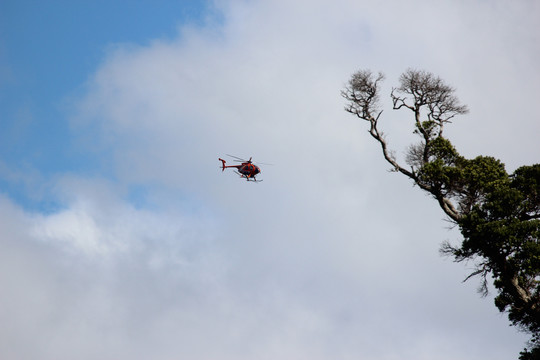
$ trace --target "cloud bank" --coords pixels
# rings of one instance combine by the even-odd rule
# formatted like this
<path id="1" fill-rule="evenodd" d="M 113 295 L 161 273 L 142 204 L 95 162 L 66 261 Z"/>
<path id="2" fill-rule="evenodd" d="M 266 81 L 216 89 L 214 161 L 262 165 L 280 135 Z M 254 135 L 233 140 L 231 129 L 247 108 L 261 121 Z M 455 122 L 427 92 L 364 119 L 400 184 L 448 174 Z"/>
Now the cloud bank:
<path id="1" fill-rule="evenodd" d="M 102 159 L 103 174 L 88 179 L 76 174 L 63 174 L 54 180 L 54 193 L 63 206 L 49 215 L 24 211 L 7 196 L 0 197 L 1 228 L 0 281 L 4 290 L 0 310 L 0 354 L 7 359 L 387 359 L 506 359 L 519 353 L 525 339 L 497 312 L 490 299 L 479 299 L 473 282 L 462 284 L 468 269 L 440 258 L 437 249 L 442 240 L 460 241 L 458 232 L 448 229 L 436 204 L 394 173 L 388 173 L 375 144 L 370 141 L 363 125 L 344 112 L 339 92 L 352 72 L 362 67 L 386 72 L 388 90 L 408 66 L 435 72 L 457 88 L 460 99 L 472 109 L 468 118 L 457 119 L 447 135 L 470 157 L 482 153 L 500 157 L 512 167 L 537 161 L 535 150 L 538 126 L 531 106 L 538 91 L 538 5 L 530 1 L 517 4 L 473 2 L 370 2 L 341 0 L 336 2 L 228 1 L 215 2 L 215 14 L 204 27 L 180 27 L 177 40 L 157 40 L 148 45 L 126 44 L 115 45 L 86 85 L 85 94 L 72 105 L 71 123 L 81 146 Z M 276 165 L 263 167 L 263 183 L 249 184 L 230 173 L 221 173 L 217 159 L 227 153 Z M 383 123 L 391 143 L 399 152 L 412 138 L 404 116 L 386 110 Z"/>

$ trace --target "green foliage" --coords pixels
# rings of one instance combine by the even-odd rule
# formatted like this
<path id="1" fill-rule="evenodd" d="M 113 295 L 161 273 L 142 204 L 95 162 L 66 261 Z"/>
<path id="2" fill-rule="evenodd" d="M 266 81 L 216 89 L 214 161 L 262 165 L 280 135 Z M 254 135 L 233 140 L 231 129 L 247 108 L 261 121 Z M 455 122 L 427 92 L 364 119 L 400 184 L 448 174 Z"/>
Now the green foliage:
<path id="1" fill-rule="evenodd" d="M 461 216 L 457 222 L 464 239 L 460 248 L 452 248 L 451 253 L 456 261 L 477 260 L 480 265 L 473 274 L 482 275 L 486 283 L 488 274 L 494 279 L 493 284 L 498 292 L 494 303 L 501 312 L 506 311 L 512 324 L 534 334 L 540 331 L 540 222 L 538 218 L 540 206 L 540 165 L 526 166 L 520 168 L 512 175 L 507 174 L 503 163 L 492 157 L 480 156 L 470 160 L 460 156 L 448 140 L 436 138 L 429 145 L 429 159 L 418 172 L 418 180 L 443 195 L 454 200 L 459 206 Z M 483 291 L 488 291 L 485 284 Z"/>
<path id="2" fill-rule="evenodd" d="M 526 213 L 540 215 L 540 164 L 536 164 L 531 166 L 525 166 L 521 167 L 515 171 L 512 177 L 512 181 L 513 187 L 526 195 L 522 202 L 522 212 Z"/>
<path id="3" fill-rule="evenodd" d="M 540 333 L 535 333 L 529 343 L 529 347 L 528 349 L 524 349 L 520 354 L 519 360 L 540 360 Z"/>
<path id="4" fill-rule="evenodd" d="M 439 135 L 426 145 L 427 158 L 417 173 L 417 181 L 439 192 L 443 195 L 455 197 L 462 209 L 468 209 L 481 198 L 489 195 L 509 181 L 504 165 L 498 160 L 492 157 L 479 156 L 471 160 L 465 158 L 460 155 L 450 141 Z"/>

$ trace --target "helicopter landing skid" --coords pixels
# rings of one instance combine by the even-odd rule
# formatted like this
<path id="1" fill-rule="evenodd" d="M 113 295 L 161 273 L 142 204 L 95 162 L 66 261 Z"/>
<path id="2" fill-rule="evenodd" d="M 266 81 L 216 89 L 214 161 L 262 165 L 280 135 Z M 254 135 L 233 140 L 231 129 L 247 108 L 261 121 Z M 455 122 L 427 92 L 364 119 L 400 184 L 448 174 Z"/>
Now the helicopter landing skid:
<path id="1" fill-rule="evenodd" d="M 235 170 L 235 173 L 241 177 L 241 178 L 245 178 L 247 181 L 252 182 L 259 183 L 257 182 L 261 182 L 264 180 L 257 180 L 254 178 L 247 177 L 246 175 L 242 174 L 239 172 Z"/>

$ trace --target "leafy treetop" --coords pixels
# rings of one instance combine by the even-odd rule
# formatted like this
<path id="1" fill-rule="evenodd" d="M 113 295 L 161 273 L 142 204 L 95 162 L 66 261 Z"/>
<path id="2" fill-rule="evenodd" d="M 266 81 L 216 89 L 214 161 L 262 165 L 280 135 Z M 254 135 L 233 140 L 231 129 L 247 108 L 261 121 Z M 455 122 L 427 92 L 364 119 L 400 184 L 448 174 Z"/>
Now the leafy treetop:
<path id="1" fill-rule="evenodd" d="M 397 161 L 378 125 L 383 111 L 379 108 L 380 82 L 385 78 L 381 72 L 376 75 L 366 69 L 354 73 L 342 93 L 347 102 L 346 111 L 369 123 L 369 133 L 380 145 L 384 159 L 398 172 L 413 180 L 416 185 L 433 196 L 449 219 L 458 226 L 464 238 L 461 246 L 453 246 L 447 242 L 442 244 L 441 253 L 452 256 L 456 262 L 475 261 L 475 269 L 467 279 L 474 276 L 481 276 L 480 293 L 487 295 L 490 275 L 497 293 L 495 304 L 501 312 L 507 312 L 511 323 L 532 335 L 530 350 L 521 353 L 521 360 L 540 359 L 540 164 L 520 167 L 512 174 L 508 174 L 503 163 L 492 157 L 482 155 L 470 160 L 461 156 L 449 140 L 443 136 L 443 129 L 454 117 L 468 112 L 467 107 L 459 103 L 454 89 L 446 84 L 438 77 L 428 72 L 409 69 L 401 75 L 399 87 L 393 89 L 390 95 L 394 110 L 408 110 L 412 112 L 414 121 L 414 132 L 421 140 L 409 146 L 405 159 L 405 165 Z"/>

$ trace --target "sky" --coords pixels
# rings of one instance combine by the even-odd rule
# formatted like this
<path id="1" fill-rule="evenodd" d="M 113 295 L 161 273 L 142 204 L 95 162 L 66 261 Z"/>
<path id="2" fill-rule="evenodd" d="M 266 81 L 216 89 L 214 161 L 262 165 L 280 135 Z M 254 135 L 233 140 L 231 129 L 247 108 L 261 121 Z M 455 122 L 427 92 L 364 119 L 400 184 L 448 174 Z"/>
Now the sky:
<path id="1" fill-rule="evenodd" d="M 502 160 L 510 173 L 519 166 L 537 163 L 540 125 L 535 107 L 540 89 L 540 24 L 540 3 L 530 0 L 513 1 L 339 0 L 94 1 L 90 2 L 9 0 L 0 3 L 0 336 L 1 359 L 205 360 L 248 359 L 427 359 L 498 360 L 516 358 L 527 341 L 493 305 L 493 294 L 483 298 L 477 293 L 478 279 L 462 283 L 474 264 L 457 264 L 438 254 L 442 241 L 459 244 L 461 238 L 434 201 L 400 175 L 390 171 L 364 123 L 345 112 L 340 92 L 353 72 L 362 69 L 384 72 L 382 129 L 399 159 L 413 139 L 410 114 L 392 111 L 389 94 L 408 67 L 433 72 L 455 88 L 457 97 L 471 110 L 446 127 L 445 132 L 463 156 L 491 155 Z M 229 171 L 220 171 L 218 158 L 229 154 L 263 163 L 260 183 L 249 183 Z"/>

